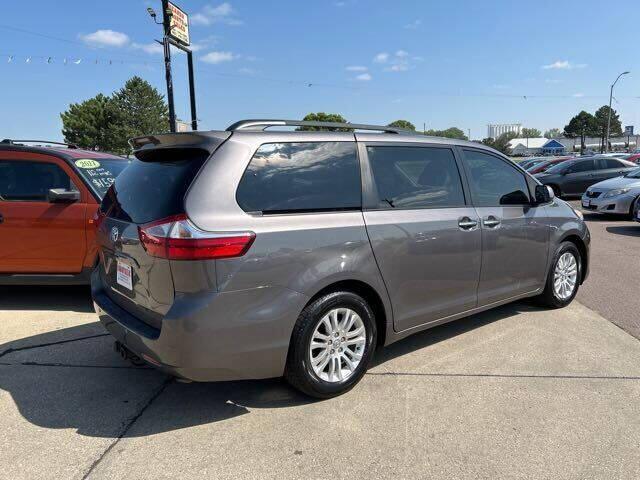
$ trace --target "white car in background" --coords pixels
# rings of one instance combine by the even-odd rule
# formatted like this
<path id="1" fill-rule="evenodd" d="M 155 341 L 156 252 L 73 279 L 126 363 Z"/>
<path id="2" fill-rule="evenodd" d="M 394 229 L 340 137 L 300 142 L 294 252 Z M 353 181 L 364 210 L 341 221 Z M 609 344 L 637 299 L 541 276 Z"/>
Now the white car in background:
<path id="1" fill-rule="evenodd" d="M 622 176 L 611 178 L 595 184 L 589 187 L 582 197 L 582 207 L 586 212 L 593 213 L 599 213 L 629 215 L 633 215 L 636 220 L 640 193 L 640 167 Z"/>

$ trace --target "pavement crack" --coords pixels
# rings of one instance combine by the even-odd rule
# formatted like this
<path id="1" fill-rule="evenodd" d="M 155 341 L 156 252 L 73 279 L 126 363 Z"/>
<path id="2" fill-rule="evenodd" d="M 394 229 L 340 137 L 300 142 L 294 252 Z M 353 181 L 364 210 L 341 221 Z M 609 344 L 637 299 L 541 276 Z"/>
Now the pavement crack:
<path id="1" fill-rule="evenodd" d="M 389 376 L 442 377 L 463 377 L 486 378 L 514 378 L 533 379 L 537 378 L 544 379 L 572 379 L 615 380 L 640 380 L 640 376 L 618 376 L 596 375 L 546 375 L 524 374 L 497 374 L 479 373 L 475 374 L 471 373 L 429 373 L 395 372 L 367 372 L 367 375 L 380 376 Z"/>
<path id="2" fill-rule="evenodd" d="M 97 338 L 110 335 L 109 333 L 102 333 L 104 334 L 99 334 L 83 337 L 71 339 L 56 341 L 58 342 L 50 342 L 46 343 L 15 348 L 10 348 L 0 353 L 0 358 L 6 355 L 17 352 L 27 350 L 63 344 L 90 339 Z"/>
<path id="3" fill-rule="evenodd" d="M 91 465 L 85 474 L 83 475 L 82 480 L 86 480 L 100 463 L 128 432 L 135 423 L 174 380 L 174 377 L 168 377 L 150 397 L 147 402 L 143 405 L 137 413 L 124 422 L 124 425 L 117 437 Z"/>

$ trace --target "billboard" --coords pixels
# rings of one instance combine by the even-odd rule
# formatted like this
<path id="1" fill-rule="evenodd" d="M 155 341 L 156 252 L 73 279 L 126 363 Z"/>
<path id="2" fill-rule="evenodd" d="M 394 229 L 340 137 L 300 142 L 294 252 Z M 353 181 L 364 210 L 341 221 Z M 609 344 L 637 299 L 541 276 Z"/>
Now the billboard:
<path id="1" fill-rule="evenodd" d="M 634 126 L 625 126 L 625 130 L 624 135 L 627 136 L 633 136 L 634 134 Z"/>
<path id="2" fill-rule="evenodd" d="M 168 2 L 168 7 L 172 14 L 170 22 L 170 36 L 177 41 L 187 46 L 190 45 L 189 22 L 189 17 L 185 12 L 171 2 Z"/>

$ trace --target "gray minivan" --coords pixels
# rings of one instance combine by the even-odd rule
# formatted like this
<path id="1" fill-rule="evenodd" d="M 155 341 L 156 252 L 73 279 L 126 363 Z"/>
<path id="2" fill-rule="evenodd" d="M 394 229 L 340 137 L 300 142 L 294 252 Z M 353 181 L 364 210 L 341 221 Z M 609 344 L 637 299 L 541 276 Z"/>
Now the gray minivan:
<path id="1" fill-rule="evenodd" d="M 548 307 L 564 307 L 572 301 L 588 272 L 590 235 L 580 213 L 498 152 L 477 143 L 419 135 L 390 127 L 281 120 L 245 120 L 220 131 L 152 135 L 132 140 L 136 158 L 106 193 L 96 222 L 101 261 L 92 276 L 92 294 L 101 322 L 116 339 L 118 350 L 181 378 L 196 381 L 251 379 L 285 376 L 292 385 L 311 396 L 326 398 L 348 391 L 362 378 L 376 348 L 431 327 L 525 297 L 537 297 Z M 299 127 L 298 131 L 267 130 L 278 126 Z"/>

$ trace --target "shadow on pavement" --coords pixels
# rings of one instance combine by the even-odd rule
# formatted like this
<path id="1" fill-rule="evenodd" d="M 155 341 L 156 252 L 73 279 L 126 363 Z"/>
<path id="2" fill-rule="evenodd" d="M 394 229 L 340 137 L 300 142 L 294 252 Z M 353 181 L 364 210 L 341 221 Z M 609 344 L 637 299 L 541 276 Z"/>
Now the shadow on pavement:
<path id="1" fill-rule="evenodd" d="M 30 346 L 17 352 L 7 352 L 7 345 L 0 345 L 0 388 L 10 394 L 22 416 L 30 423 L 44 428 L 59 429 L 75 429 L 80 435 L 114 438 L 123 435 L 130 437 L 145 436 L 229 419 L 250 413 L 251 409 L 284 408 L 316 402 L 291 388 L 281 379 L 210 383 L 179 383 L 151 368 L 135 368 L 126 363 L 112 350 L 111 336 L 95 335 L 100 324 L 96 323 L 45 333 L 25 339 Z M 408 354 L 491 323 L 536 308 L 523 301 L 430 329 L 398 342 L 381 351 L 373 362 L 378 365 L 401 355 Z M 47 358 L 68 358 L 68 364 L 47 363 Z M 41 349 L 72 349 L 73 352 L 59 350 L 47 352 Z M 144 421 L 134 421 L 145 412 Z"/>
<path id="2" fill-rule="evenodd" d="M 640 224 L 634 224 L 627 226 L 612 226 L 606 228 L 607 232 L 614 234 L 627 236 L 640 237 Z"/>
<path id="3" fill-rule="evenodd" d="M 0 310 L 44 310 L 84 312 L 89 313 L 94 311 L 89 286 L 0 286 Z"/>

